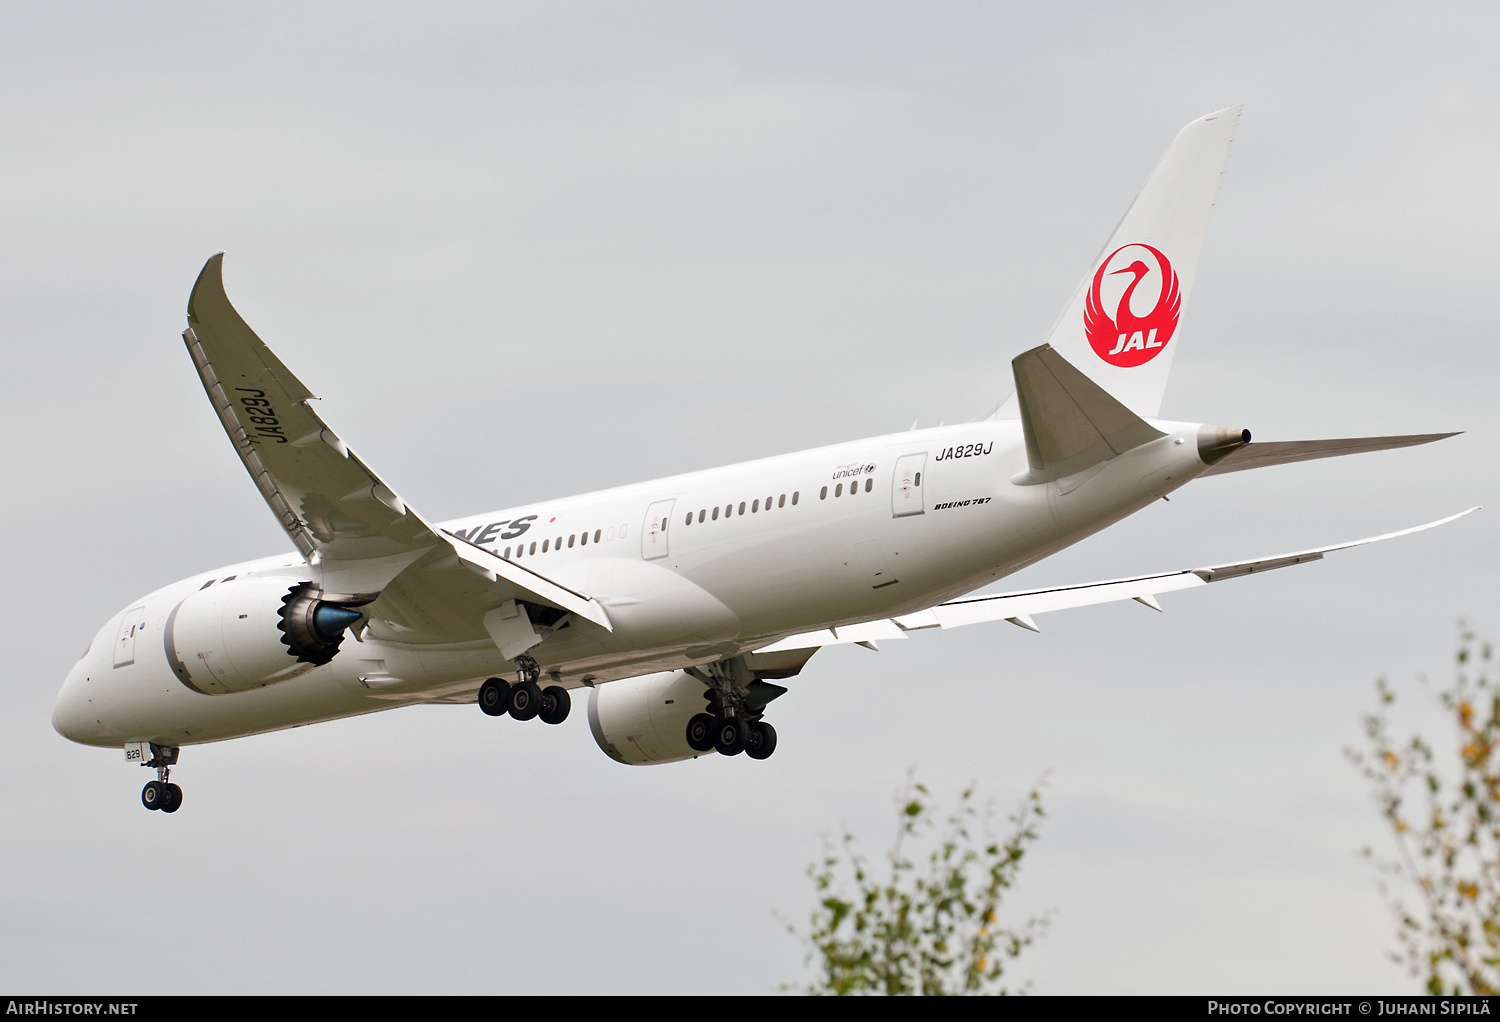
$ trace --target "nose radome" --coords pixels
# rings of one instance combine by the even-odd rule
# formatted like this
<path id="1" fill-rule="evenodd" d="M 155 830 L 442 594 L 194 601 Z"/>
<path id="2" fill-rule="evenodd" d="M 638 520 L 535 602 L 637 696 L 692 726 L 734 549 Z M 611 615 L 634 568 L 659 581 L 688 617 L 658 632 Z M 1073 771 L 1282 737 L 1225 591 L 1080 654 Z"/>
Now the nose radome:
<path id="1" fill-rule="evenodd" d="M 84 691 L 86 679 L 80 662 L 66 678 L 55 702 L 52 717 L 52 727 L 63 737 L 82 744 L 89 744 L 96 735 L 97 723 L 89 714 L 90 705 Z"/>

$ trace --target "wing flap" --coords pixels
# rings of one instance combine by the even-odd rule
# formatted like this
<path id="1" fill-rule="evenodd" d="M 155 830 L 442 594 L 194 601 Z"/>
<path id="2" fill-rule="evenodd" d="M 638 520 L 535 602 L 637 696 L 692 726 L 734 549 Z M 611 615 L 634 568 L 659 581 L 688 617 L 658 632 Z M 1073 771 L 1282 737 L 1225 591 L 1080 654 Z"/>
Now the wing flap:
<path id="1" fill-rule="evenodd" d="M 593 622 L 612 632 L 613 626 L 603 606 L 591 597 L 554 581 L 516 562 L 508 560 L 485 548 L 456 537 L 444 530 L 445 537 L 449 539 L 454 552 L 465 565 L 480 576 L 497 583 L 506 583 L 525 592 L 534 593 L 561 608 Z"/>

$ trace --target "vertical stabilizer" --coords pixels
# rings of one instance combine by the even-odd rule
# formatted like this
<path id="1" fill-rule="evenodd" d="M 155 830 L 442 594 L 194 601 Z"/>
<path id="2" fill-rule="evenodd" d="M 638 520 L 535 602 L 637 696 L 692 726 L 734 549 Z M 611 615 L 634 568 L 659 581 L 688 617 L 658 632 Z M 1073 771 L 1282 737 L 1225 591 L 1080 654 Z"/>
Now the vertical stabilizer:
<path id="1" fill-rule="evenodd" d="M 1158 163 L 1045 340 L 1061 356 L 1139 416 L 1156 417 L 1179 340 L 1180 319 L 1190 293 L 1232 137 L 1242 108 L 1237 105 L 1197 119 L 1183 128 Z M 1021 413 L 1014 395 L 994 414 L 998 418 L 1015 418 Z"/>

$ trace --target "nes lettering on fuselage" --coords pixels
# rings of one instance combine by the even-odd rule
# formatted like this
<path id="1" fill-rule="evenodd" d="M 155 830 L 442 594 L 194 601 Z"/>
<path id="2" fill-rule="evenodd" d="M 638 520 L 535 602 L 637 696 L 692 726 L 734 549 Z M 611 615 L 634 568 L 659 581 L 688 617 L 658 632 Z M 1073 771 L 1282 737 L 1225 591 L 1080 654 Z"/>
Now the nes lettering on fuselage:
<path id="1" fill-rule="evenodd" d="M 476 545 L 483 546 L 498 540 L 508 540 L 518 538 L 527 531 L 538 516 L 533 514 L 514 519 L 508 519 L 452 530 L 453 535 Z"/>
<path id="2" fill-rule="evenodd" d="M 822 646 L 885 641 L 983 622 L 1010 622 L 1035 632 L 1034 614 L 1130 599 L 1159 610 L 1158 595 L 1322 558 L 1326 553 L 1429 528 L 1460 516 L 1381 536 L 1266 558 L 1046 589 L 974 595 L 976 591 L 1155 502 L 1198 478 L 1282 463 L 1423 444 L 1452 434 L 1252 443 L 1249 430 L 1164 419 L 1159 410 L 1239 108 L 1192 121 L 1175 138 L 1043 344 L 1011 358 L 1012 392 L 987 416 L 442 522 L 429 522 L 317 414 L 311 392 L 241 318 L 224 292 L 222 253 L 209 259 L 191 290 L 183 342 L 215 415 L 288 540 L 289 552 L 199 573 L 131 600 L 99 630 L 61 686 L 52 722 L 74 742 L 125 750 L 125 760 L 156 771 L 140 795 L 147 808 L 176 813 L 184 796 L 170 776 L 184 747 L 412 704 L 476 705 L 485 714 L 558 724 L 569 716 L 574 693 L 587 689 L 587 722 L 602 752 L 624 764 L 661 764 L 713 753 L 764 760 L 777 746 L 768 714 Z"/>

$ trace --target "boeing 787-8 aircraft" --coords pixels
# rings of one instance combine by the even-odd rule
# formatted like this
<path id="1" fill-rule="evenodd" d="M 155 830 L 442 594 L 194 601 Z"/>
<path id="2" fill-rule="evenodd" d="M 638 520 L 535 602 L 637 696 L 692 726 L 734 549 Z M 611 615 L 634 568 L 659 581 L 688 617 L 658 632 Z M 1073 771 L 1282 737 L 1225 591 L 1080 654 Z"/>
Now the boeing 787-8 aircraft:
<path id="1" fill-rule="evenodd" d="M 146 808 L 176 812 L 183 793 L 168 777 L 182 747 L 418 703 L 477 704 L 482 713 L 559 724 L 569 715 L 573 690 L 588 688 L 588 720 L 601 750 L 623 764 L 658 764 L 716 753 L 766 759 L 778 741 L 766 711 L 823 645 L 866 644 L 979 622 L 1006 621 L 1033 630 L 1037 613 L 1132 598 L 1158 610 L 1157 595 L 1303 562 L 1389 535 L 1261 559 L 1058 588 L 973 597 L 965 595 L 1085 538 L 1202 476 L 1428 442 L 1451 434 L 1252 444 L 1249 430 L 1163 420 L 1158 413 L 1239 107 L 1194 120 L 1177 135 L 1042 344 L 1013 358 L 1014 393 L 979 418 L 430 524 L 317 415 L 311 392 L 240 318 L 224 292 L 221 254 L 210 258 L 191 291 L 184 342 L 216 415 L 294 551 L 203 572 L 137 598 L 105 624 L 62 684 L 53 726 L 76 743 L 123 748 L 127 759 L 157 771 L 141 795 Z"/>

